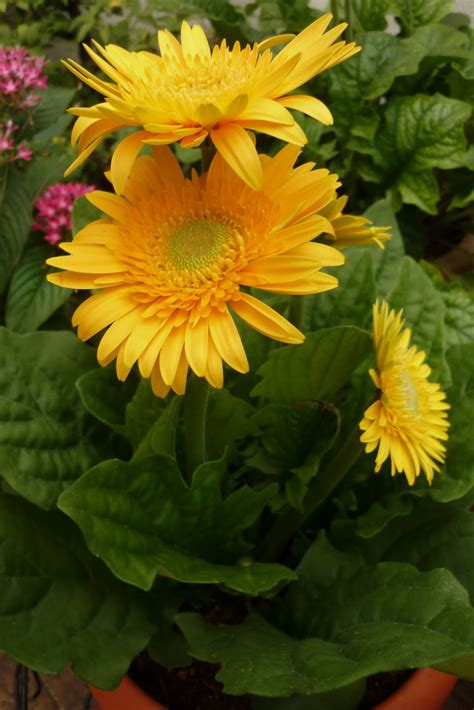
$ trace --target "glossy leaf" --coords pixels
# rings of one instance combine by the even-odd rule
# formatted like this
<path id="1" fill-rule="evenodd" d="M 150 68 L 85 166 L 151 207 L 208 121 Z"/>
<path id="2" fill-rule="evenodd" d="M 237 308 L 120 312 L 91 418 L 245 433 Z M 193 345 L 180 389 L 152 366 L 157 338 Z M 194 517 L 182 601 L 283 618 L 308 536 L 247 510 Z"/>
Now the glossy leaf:
<path id="1" fill-rule="evenodd" d="M 283 347 L 272 352 L 268 360 L 258 371 L 262 379 L 252 392 L 253 396 L 263 396 L 278 402 L 287 402 L 330 399 L 347 381 L 356 367 L 372 351 L 371 339 L 368 333 L 351 326 L 340 326 L 308 334 L 304 343 L 300 345 Z"/>
<path id="2" fill-rule="evenodd" d="M 294 578 L 294 573 L 283 566 L 257 563 L 242 555 L 250 550 L 242 534 L 256 519 L 275 492 L 273 487 L 257 492 L 244 485 L 226 498 L 222 498 L 220 483 L 224 471 L 222 462 L 202 464 L 195 472 L 191 488 L 184 483 L 175 461 L 170 456 L 157 456 L 128 463 L 115 460 L 103 462 L 89 471 L 60 498 L 59 507 L 79 525 L 92 552 L 101 557 L 120 579 L 145 589 L 150 589 L 157 574 L 188 583 L 222 583 L 238 591 L 253 594 L 272 588 L 281 580 Z"/>
<path id="3" fill-rule="evenodd" d="M 82 406 L 74 384 L 77 378 L 93 366 L 95 358 L 93 350 L 79 341 L 71 332 L 40 332 L 21 336 L 1 327 L 0 332 L 0 473 L 12 488 L 29 500 L 44 508 L 53 507 L 60 493 L 96 461 L 95 447 L 85 437 L 87 413 Z"/>

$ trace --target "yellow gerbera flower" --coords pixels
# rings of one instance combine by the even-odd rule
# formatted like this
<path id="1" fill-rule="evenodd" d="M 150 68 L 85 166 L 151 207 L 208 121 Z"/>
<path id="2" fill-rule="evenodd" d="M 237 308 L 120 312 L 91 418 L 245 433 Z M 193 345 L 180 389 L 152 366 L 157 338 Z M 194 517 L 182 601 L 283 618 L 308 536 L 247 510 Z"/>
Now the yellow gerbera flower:
<path id="1" fill-rule="evenodd" d="M 403 472 L 411 486 L 422 469 L 430 484 L 435 472 L 441 470 L 436 462 L 443 463 L 445 458 L 445 447 L 441 442 L 447 440 L 448 421 L 446 396 L 438 384 L 429 381 L 431 370 L 425 362 L 425 353 L 410 345 L 411 330 L 403 329 L 402 311 L 389 310 L 388 302 L 374 304 L 373 336 L 376 353 L 376 371 L 370 369 L 370 374 L 376 386 L 381 392 L 380 398 L 368 407 L 360 424 L 362 430 L 361 441 L 366 444 L 366 452 L 371 452 L 378 448 L 375 469 L 377 473 L 387 458 L 391 458 L 391 473 Z"/>
<path id="2" fill-rule="evenodd" d="M 231 313 L 235 313 L 262 334 L 287 343 L 299 343 L 305 338 L 300 331 L 265 303 L 242 289 L 243 285 L 283 294 L 309 294 L 337 287 L 336 277 L 320 272 L 321 267 L 343 264 L 343 255 L 331 246 L 311 242 L 312 238 L 331 229 L 330 223 L 318 213 L 332 199 L 339 182 L 326 169 L 314 170 L 311 163 L 292 168 L 300 150 L 288 144 L 274 159 L 262 155 L 263 190 L 253 192 L 217 154 L 207 174 L 186 179 L 169 147 L 154 148 L 154 155 L 135 159 L 123 196 L 95 190 L 86 197 L 110 218 L 95 221 L 76 234 L 73 242 L 60 245 L 70 255 L 51 258 L 48 263 L 66 270 L 47 277 L 57 285 L 78 289 L 100 289 L 78 307 L 72 319 L 81 339 L 86 340 L 108 327 L 98 346 L 98 361 L 105 366 L 115 358 L 118 377 L 123 381 L 137 361 L 143 378 L 150 377 L 155 394 L 165 396 L 171 387 L 176 393 L 184 393 L 188 367 L 218 389 L 223 386 L 223 361 L 239 372 L 248 371 L 247 357 Z"/>
<path id="3" fill-rule="evenodd" d="M 79 117 L 73 129 L 72 144 L 78 143 L 79 156 L 68 170 L 67 175 L 91 154 L 106 135 L 123 126 L 138 126 L 144 129 L 122 140 L 117 148 L 111 166 L 112 182 L 118 194 L 122 194 L 129 170 L 143 143 L 167 144 L 179 141 L 183 148 L 198 147 L 208 136 L 220 153 L 242 180 L 255 189 L 263 187 L 263 173 L 254 143 L 246 130 L 259 131 L 299 146 L 306 144 L 306 136 L 287 109 L 298 110 L 326 124 L 332 124 L 332 116 L 324 104 L 312 96 L 288 94 L 322 71 L 339 63 L 360 50 L 354 43 L 334 42 L 347 26 L 343 23 L 325 33 L 332 16 L 326 14 L 297 35 L 281 35 L 252 46 L 241 47 L 238 42 L 230 49 L 225 40 L 211 50 L 202 28 L 182 23 L 181 44 L 166 30 L 157 32 L 161 56 L 146 52 L 130 52 L 115 45 L 101 46 L 94 42 L 97 51 L 85 47 L 91 57 L 113 83 L 101 80 L 72 60 L 65 63 L 72 73 L 106 97 L 104 102 L 89 108 L 72 108 L 71 112 Z M 269 46 L 290 42 L 274 57 Z"/>
<path id="4" fill-rule="evenodd" d="M 328 238 L 335 243 L 335 247 L 340 248 L 372 244 L 376 244 L 383 249 L 384 247 L 383 242 L 391 237 L 389 231 L 390 227 L 380 227 L 373 225 L 371 221 L 364 217 L 342 213 L 348 199 L 348 196 L 341 196 L 330 203 L 323 211 L 323 213 L 331 223 L 335 233 Z"/>

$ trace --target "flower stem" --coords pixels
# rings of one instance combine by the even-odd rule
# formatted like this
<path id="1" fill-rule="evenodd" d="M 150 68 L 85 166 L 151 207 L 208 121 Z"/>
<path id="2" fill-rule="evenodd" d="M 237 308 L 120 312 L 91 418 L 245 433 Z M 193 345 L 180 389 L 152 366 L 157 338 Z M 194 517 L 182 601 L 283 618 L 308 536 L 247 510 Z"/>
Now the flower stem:
<path id="1" fill-rule="evenodd" d="M 213 158 L 216 152 L 215 147 L 208 137 L 203 143 L 201 147 L 201 172 L 202 174 L 208 171 Z"/>
<path id="2" fill-rule="evenodd" d="M 336 25 L 339 21 L 339 9 L 338 4 L 339 0 L 331 0 L 330 4 L 331 10 L 331 12 L 333 16 L 333 21 Z"/>
<path id="3" fill-rule="evenodd" d="M 188 478 L 190 480 L 195 469 L 206 460 L 206 420 L 209 392 L 209 386 L 205 379 L 192 374 L 188 380 L 184 401 L 184 430 L 186 457 L 186 463 Z"/>
<path id="4" fill-rule="evenodd" d="M 259 551 L 260 558 L 266 561 L 272 561 L 280 559 L 293 537 L 303 525 L 327 499 L 348 472 L 364 448 L 360 441 L 360 430 L 357 425 L 344 445 L 323 470 L 313 480 L 308 490 L 304 500 L 302 513 L 291 508 L 276 520 L 268 535 Z"/>
<path id="5" fill-rule="evenodd" d="M 305 302 L 305 297 L 297 295 L 296 296 L 290 296 L 289 319 L 290 321 L 296 328 L 301 329 L 303 323 Z"/>

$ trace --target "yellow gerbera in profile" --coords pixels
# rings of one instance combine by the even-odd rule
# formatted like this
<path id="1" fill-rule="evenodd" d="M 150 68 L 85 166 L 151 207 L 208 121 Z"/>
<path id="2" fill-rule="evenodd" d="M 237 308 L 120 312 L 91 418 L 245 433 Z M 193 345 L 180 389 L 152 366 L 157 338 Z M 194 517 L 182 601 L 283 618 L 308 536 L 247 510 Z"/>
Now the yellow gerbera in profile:
<path id="1" fill-rule="evenodd" d="M 374 316 L 373 335 L 376 354 L 376 371 L 371 370 L 370 374 L 376 386 L 381 392 L 380 398 L 367 409 L 360 424 L 362 430 L 361 441 L 366 444 L 366 452 L 371 452 L 378 448 L 375 471 L 379 471 L 386 458 L 391 457 L 391 475 L 403 472 L 411 486 L 422 470 L 430 484 L 435 473 L 440 471 L 438 463 L 443 463 L 445 458 L 445 445 L 441 442 L 447 440 L 448 421 L 446 396 L 438 384 L 429 381 L 431 370 L 425 362 L 425 353 L 410 345 L 411 331 L 403 328 L 402 311 L 389 310 L 388 302 L 376 302 L 373 312 Z"/>
<path id="2" fill-rule="evenodd" d="M 381 227 L 373 225 L 369 219 L 361 216 L 352 215 L 343 213 L 348 197 L 342 196 L 333 200 L 323 211 L 323 215 L 326 216 L 331 223 L 334 231 L 334 235 L 329 235 L 329 239 L 338 248 L 376 244 L 383 249 L 384 247 L 383 242 L 390 238 L 389 231 L 391 227 Z"/>
<path id="3" fill-rule="evenodd" d="M 252 46 L 241 47 L 238 42 L 230 49 L 225 40 L 211 50 L 202 28 L 182 23 L 180 44 L 168 30 L 157 32 L 161 56 L 146 52 L 130 52 L 115 45 L 101 46 L 94 42 L 97 51 L 86 47 L 90 56 L 112 82 L 103 81 L 72 60 L 64 63 L 78 78 L 105 96 L 105 101 L 89 108 L 72 108 L 71 112 L 79 117 L 73 129 L 72 144 L 78 143 L 79 156 L 68 170 L 67 175 L 91 154 L 106 135 L 123 126 L 136 126 L 144 129 L 125 138 L 116 149 L 111 166 L 112 181 L 117 194 L 123 193 L 128 172 L 143 143 L 168 144 L 178 141 L 183 148 L 197 147 L 208 137 L 239 177 L 254 189 L 261 189 L 263 182 L 262 168 L 253 140 L 245 130 L 259 131 L 296 145 L 305 145 L 306 137 L 288 109 L 298 110 L 326 124 L 332 124 L 332 116 L 324 104 L 312 96 L 288 94 L 316 75 L 348 58 L 360 50 L 354 43 L 334 42 L 347 26 L 343 23 L 326 32 L 332 15 L 324 15 L 296 36 L 281 35 Z M 274 57 L 269 47 L 286 42 L 286 46 Z"/>
<path id="4" fill-rule="evenodd" d="M 301 343 L 305 336 L 276 311 L 241 287 L 253 287 L 282 294 L 311 294 L 337 287 L 337 278 L 321 272 L 321 267 L 343 264 L 343 255 L 331 246 L 311 242 L 313 237 L 332 230 L 330 223 L 318 213 L 332 198 L 339 183 L 326 169 L 312 170 L 312 163 L 292 168 L 300 150 L 289 144 L 273 158 L 262 156 L 263 190 L 252 191 L 217 154 L 207 174 L 186 179 L 169 147 L 154 148 L 154 155 L 135 159 L 123 196 L 95 190 L 86 198 L 110 217 L 93 222 L 78 233 L 72 242 L 60 245 L 70 255 L 51 258 L 47 263 L 65 270 L 48 276 L 50 281 L 63 287 L 99 290 L 79 306 L 72 319 L 81 339 L 87 340 L 107 327 L 98 347 L 98 361 L 105 366 L 115 358 L 118 377 L 123 381 L 137 361 L 142 377 L 150 377 L 154 393 L 164 397 L 171 387 L 178 394 L 184 393 L 188 367 L 216 388 L 223 387 L 223 361 L 239 372 L 249 371 L 246 355 L 232 314 L 236 314 L 259 332 L 286 343 Z"/>

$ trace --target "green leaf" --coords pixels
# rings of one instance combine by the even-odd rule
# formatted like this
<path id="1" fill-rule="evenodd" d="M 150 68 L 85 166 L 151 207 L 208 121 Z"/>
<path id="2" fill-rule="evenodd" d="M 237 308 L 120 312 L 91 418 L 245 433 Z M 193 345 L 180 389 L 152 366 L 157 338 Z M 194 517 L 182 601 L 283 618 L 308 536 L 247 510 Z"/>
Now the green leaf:
<path id="1" fill-rule="evenodd" d="M 77 378 L 93 366 L 95 358 L 93 350 L 79 341 L 70 332 L 40 332 L 20 336 L 1 327 L 0 335 L 0 473 L 11 487 L 30 501 L 44 508 L 54 507 L 58 496 L 65 488 L 95 462 L 96 454 L 92 444 L 85 439 L 86 415 L 74 385 Z"/>
<path id="2" fill-rule="evenodd" d="M 169 400 L 166 406 L 156 421 L 151 427 L 137 448 L 132 459 L 136 460 L 148 457 L 154 454 L 165 454 L 174 457 L 176 449 L 176 433 L 182 401 L 182 397 L 175 397 Z"/>
<path id="3" fill-rule="evenodd" d="M 354 17 L 354 21 L 364 30 L 384 30 L 386 27 L 386 15 L 389 10 L 390 0 L 352 0 L 352 10 Z"/>
<path id="4" fill-rule="evenodd" d="M 15 265 L 19 261 L 28 238 L 32 219 L 33 197 L 23 175 L 13 167 L 7 166 L 1 176 L 4 181 L 3 199 L 0 198 L 0 294 L 4 291 Z"/>
<path id="5" fill-rule="evenodd" d="M 75 94 L 75 90 L 64 87 L 54 86 L 50 85 L 42 94 L 42 99 L 32 111 L 32 119 L 34 124 L 36 139 L 42 142 L 48 140 L 52 137 L 63 133 L 66 126 L 64 116 L 67 108 L 70 104 Z"/>
<path id="6" fill-rule="evenodd" d="M 433 23 L 418 28 L 407 41 L 412 46 L 416 44 L 420 45 L 420 51 L 426 57 L 437 57 L 441 58 L 450 57 L 465 57 L 468 43 L 468 39 L 465 33 L 447 25 L 438 23 Z"/>
<path id="7" fill-rule="evenodd" d="M 283 347 L 272 352 L 268 360 L 258 371 L 262 379 L 252 392 L 253 396 L 263 396 L 278 402 L 287 402 L 330 399 L 347 381 L 356 367 L 368 355 L 372 348 L 370 336 L 366 332 L 351 326 L 341 326 L 308 334 L 304 343 L 300 345 Z"/>
<path id="8" fill-rule="evenodd" d="M 103 215 L 84 195 L 75 200 L 72 212 L 72 233 L 75 234 L 90 223 L 103 217 Z"/>
<path id="9" fill-rule="evenodd" d="M 135 450 L 137 447 L 161 414 L 165 406 L 165 400 L 154 395 L 149 379 L 141 379 L 133 397 L 126 406 L 125 411 L 125 434 Z"/>
<path id="10" fill-rule="evenodd" d="M 399 492 L 390 493 L 371 505 L 367 512 L 357 518 L 357 534 L 363 538 L 371 538 L 378 534 L 391 520 L 399 518 L 410 515 L 413 509 L 413 499 L 408 495 L 404 495 Z"/>
<path id="11" fill-rule="evenodd" d="M 474 294 L 466 289 L 458 282 L 449 282 L 445 281 L 442 275 L 434 265 L 427 263 L 422 263 L 423 268 L 433 281 L 445 304 L 445 319 L 446 339 L 448 348 L 452 346 L 474 341 Z"/>
<path id="12" fill-rule="evenodd" d="M 321 328 L 343 325 L 356 325 L 363 328 L 366 324 L 375 300 L 375 288 L 373 258 L 369 251 L 356 248 L 344 249 L 346 264 L 331 271 L 337 277 L 340 283 L 337 288 L 327 292 L 306 297 L 305 306 L 305 330 L 317 330 Z"/>
<path id="13" fill-rule="evenodd" d="M 412 342 L 425 352 L 427 356 L 427 361 L 433 371 L 432 380 L 440 382 L 444 387 L 450 383 L 450 374 L 446 359 L 446 335 L 444 325 L 444 318 L 445 308 L 443 300 L 431 280 L 419 265 L 409 257 L 404 257 L 401 263 L 397 281 L 388 296 L 390 306 L 395 309 L 403 308 L 404 316 L 406 323 L 412 330 Z"/>
<path id="14" fill-rule="evenodd" d="M 450 10 L 453 4 L 453 0 L 392 0 L 391 4 L 391 8 L 394 13 L 401 21 L 402 27 L 410 34 L 419 26 L 435 22 L 442 19 Z"/>
<path id="15" fill-rule="evenodd" d="M 89 553 L 76 526 L 57 512 L 43 512 L 17 497 L 0 495 L 0 559 L 2 592 L 0 604 L 0 648 L 15 660 L 41 672 L 56 673 L 69 663 L 77 675 L 95 686 L 110 689 L 117 686 L 132 660 L 145 646 L 158 625 L 159 611 L 153 608 L 153 597 L 117 581 L 104 565 Z"/>
<path id="16" fill-rule="evenodd" d="M 87 411 L 100 421 L 119 433 L 124 433 L 126 410 L 127 405 L 132 398 L 137 386 L 135 378 L 130 377 L 124 382 L 119 381 L 116 374 L 114 364 L 107 367 L 96 367 L 83 374 L 76 382 L 76 386 L 83 404 Z"/>
<path id="17" fill-rule="evenodd" d="M 118 578 L 145 589 L 150 589 L 157 573 L 183 582 L 196 583 L 222 583 L 233 589 L 249 594 L 255 594 L 272 588 L 281 580 L 295 578 L 292 571 L 279 565 L 256 563 L 242 555 L 250 549 L 241 535 L 256 519 L 275 492 L 274 486 L 257 492 L 245 485 L 223 500 L 220 489 L 223 467 L 222 462 L 205 463 L 196 470 L 190 489 L 184 482 L 175 461 L 170 456 L 156 456 L 128 463 L 115 460 L 103 462 L 89 471 L 64 493 L 57 505 L 79 525 L 92 552 L 102 558 Z"/>
<path id="18" fill-rule="evenodd" d="M 250 403 L 233 395 L 224 389 L 220 390 L 210 389 L 209 400 L 207 414 L 206 431 L 207 437 L 206 441 L 208 458 L 216 460 L 222 456 L 225 450 L 232 450 L 236 442 L 256 433 L 256 427 L 251 418 L 255 410 Z"/>
<path id="19" fill-rule="evenodd" d="M 383 546 L 383 556 L 384 560 L 409 562 L 422 571 L 430 570 L 441 567 L 449 569 L 467 590 L 473 603 L 474 601 L 474 569 L 472 563 L 474 555 L 474 516 L 470 510 L 461 510 L 458 506 L 443 504 L 441 505 L 426 501 L 419 501 L 414 513 L 403 520 L 397 520 L 384 532 L 388 542 L 386 546 L 383 540 L 374 539 L 374 545 Z"/>
<path id="20" fill-rule="evenodd" d="M 298 568 L 299 580 L 290 586 L 286 597 L 282 601 L 282 613 L 288 620 L 286 626 L 294 633 L 290 615 L 295 612 L 301 620 L 301 638 L 293 637 L 252 612 L 240 626 L 210 625 L 196 614 L 186 613 L 177 615 L 177 622 L 189 644 L 191 655 L 201 660 L 222 664 L 217 679 L 224 683 L 225 691 L 232 694 L 250 693 L 272 697 L 328 692 L 375 673 L 405 668 L 435 666 L 472 654 L 474 650 L 474 610 L 470 605 L 467 592 L 446 568 L 422 573 L 411 565 L 387 561 L 372 567 L 360 567 L 356 558 L 322 548 L 324 568 L 318 550 L 322 543 L 318 539 L 304 564 Z M 329 577 L 323 573 L 333 568 L 337 571 Z"/>
<path id="21" fill-rule="evenodd" d="M 385 32 L 368 32 L 358 38 L 364 50 L 354 57 L 350 61 L 339 65 L 332 70 L 330 75 L 331 83 L 330 93 L 334 101 L 344 101 L 359 102 L 363 99 L 375 99 L 386 93 L 397 77 L 416 73 L 424 50 L 417 44 L 411 44 L 407 41 Z"/>
<path id="22" fill-rule="evenodd" d="M 19 333 L 24 333 L 36 330 L 61 306 L 68 300 L 72 292 L 70 289 L 58 288 L 46 280 L 46 274 L 50 271 L 44 262 L 51 256 L 51 249 L 44 245 L 36 245 L 25 251 L 21 260 L 12 277 L 7 297 L 5 319 L 7 327 Z"/>
<path id="23" fill-rule="evenodd" d="M 373 157 L 376 164 L 385 172 L 390 185 L 398 188 L 405 202 L 415 204 L 428 213 L 436 213 L 437 189 L 432 173 L 433 168 L 450 169 L 465 165 L 466 143 L 463 126 L 473 110 L 469 104 L 437 94 L 430 96 L 421 95 L 392 97 L 385 113 L 385 124 L 378 132 L 374 146 Z"/>
<path id="24" fill-rule="evenodd" d="M 474 486 L 474 439 L 467 431 L 474 409 L 474 374 L 472 366 L 474 359 L 474 343 L 466 343 L 451 348 L 448 352 L 448 361 L 452 376 L 452 384 L 447 393 L 451 409 L 449 413 L 450 428 L 448 432 L 447 453 L 446 464 L 440 475 L 435 476 L 432 486 L 426 489 L 430 496 L 438 501 L 445 502 L 458 499 L 467 494 Z"/>

